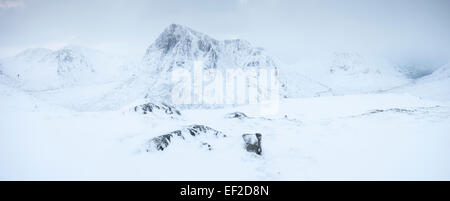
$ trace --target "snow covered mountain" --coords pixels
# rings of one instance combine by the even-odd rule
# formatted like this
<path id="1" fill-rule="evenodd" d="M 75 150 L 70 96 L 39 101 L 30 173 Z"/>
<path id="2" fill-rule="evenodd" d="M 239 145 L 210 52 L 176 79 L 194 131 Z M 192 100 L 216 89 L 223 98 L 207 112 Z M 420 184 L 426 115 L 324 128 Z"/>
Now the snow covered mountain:
<path id="1" fill-rule="evenodd" d="M 132 179 L 136 180 L 187 179 L 303 180 L 342 179 L 364 180 L 371 179 L 408 180 L 449 179 L 450 159 L 450 134 L 450 63 L 426 76 L 419 76 L 414 69 L 405 67 L 408 71 L 400 70 L 386 60 L 366 57 L 356 53 L 337 53 L 303 61 L 295 65 L 285 65 L 271 57 L 262 49 L 242 40 L 218 40 L 183 26 L 174 24 L 167 27 L 147 50 L 142 60 L 131 64 L 125 63 L 121 58 L 84 48 L 70 46 L 57 50 L 31 49 L 0 62 L 0 154 L 0 180 Z M 274 69 L 280 76 L 281 97 L 277 111 L 272 114 L 264 114 L 257 105 L 236 105 L 224 107 L 174 107 L 169 101 L 174 84 L 171 80 L 171 74 L 176 68 L 190 70 L 198 60 L 203 62 L 203 70 L 248 69 Z"/>
<path id="2" fill-rule="evenodd" d="M 175 84 L 171 79 L 173 70 L 177 68 L 184 69 L 192 72 L 194 67 L 194 63 L 199 61 L 202 62 L 202 70 L 208 70 L 215 69 L 222 73 L 226 69 L 240 69 L 244 70 L 251 69 L 272 69 L 276 71 L 280 70 L 273 60 L 262 48 L 254 47 L 248 42 L 240 39 L 219 41 L 185 26 L 174 24 L 170 24 L 148 48 L 140 66 L 135 74 L 121 86 L 117 88 L 111 93 L 105 96 L 106 101 L 113 104 L 103 106 L 108 108 L 114 105 L 120 105 L 124 103 L 133 101 L 144 97 L 163 102 L 171 103 L 171 91 Z M 204 78 L 206 80 L 215 78 L 216 74 L 213 73 Z"/>
<path id="3" fill-rule="evenodd" d="M 95 72 L 89 59 L 81 53 L 69 48 L 64 48 L 56 51 L 52 51 L 48 49 L 30 49 L 23 52 L 14 57 L 6 59 L 2 63 L 2 71 L 7 75 L 16 79 L 22 83 L 24 88 L 29 89 L 41 90 L 54 88 L 81 83 L 88 81 Z"/>
<path id="4" fill-rule="evenodd" d="M 278 68 L 273 60 L 266 54 L 262 48 L 253 47 L 249 42 L 240 39 L 220 41 L 216 40 L 205 34 L 196 31 L 184 26 L 175 24 L 172 24 L 164 30 L 152 45 L 148 48 L 144 57 L 144 64 L 152 70 L 157 72 L 166 71 L 171 72 L 175 67 L 188 68 L 192 68 L 194 61 L 199 60 L 203 61 L 204 68 L 249 68 L 253 67 L 268 68 Z"/>
<path id="5" fill-rule="evenodd" d="M 143 65 L 145 69 L 149 71 L 155 82 L 152 92 L 158 92 L 149 96 L 162 97 L 166 100 L 169 100 L 170 91 L 174 83 L 170 80 L 172 71 L 176 68 L 180 68 L 188 70 L 192 72 L 194 67 L 194 63 L 198 61 L 202 61 L 204 70 L 213 69 L 222 70 L 232 68 L 239 68 L 243 70 L 250 69 L 273 69 L 277 70 L 277 66 L 270 56 L 268 56 L 262 48 L 253 47 L 249 42 L 240 39 L 220 41 L 216 40 L 205 34 L 196 31 L 184 26 L 175 24 L 171 24 L 168 28 L 165 29 L 151 46 L 147 50 L 143 60 Z M 205 80 L 214 79 L 215 74 L 208 78 L 204 78 Z"/>
<path id="6" fill-rule="evenodd" d="M 441 67 L 436 70 L 431 74 L 422 78 L 421 81 L 432 81 L 449 80 L 450 78 L 450 63 L 447 64 Z"/>
<path id="7" fill-rule="evenodd" d="M 332 54 L 324 54 L 317 58 L 312 58 L 288 67 L 292 72 L 304 72 L 304 75 L 317 82 L 329 89 L 330 93 L 328 94 L 338 95 L 343 94 L 366 93 L 376 92 L 389 89 L 409 83 L 412 80 L 403 74 L 388 60 L 377 57 L 365 56 L 357 53 L 349 52 L 336 52 Z"/>
<path id="8" fill-rule="evenodd" d="M 46 90 L 90 84 L 95 84 L 113 79 L 119 73 L 120 65 L 116 57 L 111 57 L 99 51 L 76 46 L 69 46 L 53 51 L 49 49 L 39 48 L 29 49 L 22 52 L 15 56 L 0 61 L 0 70 L 6 75 L 20 83 L 21 87 L 26 90 Z"/>
<path id="9" fill-rule="evenodd" d="M 249 42 L 239 39 L 219 41 L 207 35 L 181 25 L 171 24 L 156 39 L 147 49 L 141 62 L 133 63 L 125 63 L 123 58 L 113 56 L 94 50 L 74 46 L 70 46 L 54 51 L 47 49 L 29 49 L 15 56 L 0 61 L 0 72 L 7 82 L 26 90 L 38 97 L 56 104 L 66 106 L 80 110 L 106 110 L 117 109 L 139 100 L 145 99 L 156 104 L 167 103 L 171 104 L 171 91 L 177 83 L 171 80 L 174 69 L 185 69 L 192 73 L 195 62 L 201 61 L 203 70 L 207 71 L 214 70 L 221 72 L 230 69 L 250 70 L 261 69 L 274 70 L 279 76 L 279 92 L 281 96 L 287 98 L 379 92 L 387 91 L 409 85 L 413 82 L 421 83 L 427 80 L 442 74 L 438 71 L 432 75 L 416 79 L 416 77 L 425 75 L 420 66 L 412 67 L 405 65 L 400 66 L 387 60 L 374 57 L 363 56 L 357 53 L 339 52 L 329 55 L 323 55 L 319 58 L 304 59 L 300 63 L 293 65 L 286 65 L 269 56 L 264 49 L 252 46 Z M 216 77 L 217 73 L 203 74 L 205 80 L 210 80 Z M 263 93 L 262 89 L 258 87 L 258 95 Z M 251 86 L 251 82 L 246 85 Z"/>
<path id="10" fill-rule="evenodd" d="M 450 63 L 449 63 L 441 67 L 436 70 L 431 74 L 420 78 L 411 83 L 389 90 L 389 92 L 402 93 L 406 93 L 428 99 L 444 101 L 450 101 Z"/>

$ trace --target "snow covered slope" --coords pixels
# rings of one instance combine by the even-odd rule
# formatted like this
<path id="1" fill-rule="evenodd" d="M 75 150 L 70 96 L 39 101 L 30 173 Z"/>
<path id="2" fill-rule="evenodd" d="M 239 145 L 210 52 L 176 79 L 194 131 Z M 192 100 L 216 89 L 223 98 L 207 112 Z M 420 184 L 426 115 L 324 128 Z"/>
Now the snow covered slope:
<path id="1" fill-rule="evenodd" d="M 98 51 L 75 46 L 68 46 L 55 51 L 47 49 L 39 48 L 26 50 L 15 56 L 1 60 L 0 65 L 0 70 L 6 75 L 20 83 L 22 88 L 28 90 L 45 90 L 99 83 L 116 78 L 119 72 L 121 66 L 116 57 L 111 57 Z"/>
<path id="2" fill-rule="evenodd" d="M 319 96 L 334 95 L 332 88 L 318 81 L 312 79 L 314 74 L 305 69 L 300 65 L 283 65 L 280 69 L 281 86 L 284 88 L 281 92 L 282 97 L 290 97 L 288 98 L 295 97 L 297 98 L 302 97 L 314 97 Z"/>
<path id="3" fill-rule="evenodd" d="M 344 94 L 367 93 L 380 91 L 403 85 L 412 81 L 403 74 L 389 61 L 381 58 L 375 57 L 363 56 L 357 53 L 340 52 L 336 52 L 332 54 L 324 54 L 317 58 L 306 59 L 295 65 L 287 66 L 294 71 L 301 72 L 306 76 L 313 80 L 330 89 L 334 95 Z"/>
<path id="4" fill-rule="evenodd" d="M 94 104 L 111 90 L 121 84 L 136 72 L 136 64 L 122 57 L 87 48 L 75 46 L 68 46 L 55 51 L 47 49 L 29 49 L 13 57 L 7 58 L 0 61 L 0 73 L 2 76 L 1 81 L 6 84 L 22 90 L 34 96 L 51 104 L 59 105 L 71 109 L 83 111 L 99 109 Z"/>
<path id="5" fill-rule="evenodd" d="M 449 142 L 450 110 L 448 106 L 435 102 L 422 100 L 412 96 L 389 94 L 335 96 L 282 100 L 279 114 L 262 117 L 255 106 L 245 106 L 216 109 L 194 109 L 181 111 L 182 119 L 162 118 L 130 111 L 76 112 L 44 103 L 18 90 L 0 84 L 0 180 L 276 180 L 354 180 L 450 180 Z M 226 134 L 225 138 L 207 139 L 214 147 L 210 150 L 197 143 L 206 139 L 193 137 L 188 139 L 175 141 L 163 151 L 146 152 L 148 140 L 196 124 L 204 125 Z M 262 133 L 262 157 L 245 151 L 242 133 Z M 227 118 L 226 114 L 237 111 L 244 112 L 248 118 Z"/>
<path id="6" fill-rule="evenodd" d="M 204 68 L 251 68 L 255 67 L 264 68 L 276 68 L 277 66 L 269 56 L 265 52 L 262 48 L 252 47 L 250 43 L 241 39 L 220 41 L 212 38 L 205 34 L 196 31 L 181 25 L 173 24 L 164 30 L 152 45 L 148 48 L 144 57 L 145 68 L 155 72 L 169 72 L 178 67 L 191 69 L 195 61 L 199 60 L 203 61 Z"/>
<path id="7" fill-rule="evenodd" d="M 245 71 L 247 69 L 269 69 L 278 70 L 278 66 L 265 52 L 262 48 L 253 47 L 249 42 L 240 39 L 219 41 L 205 34 L 196 31 L 184 26 L 175 24 L 170 24 L 148 48 L 142 62 L 136 73 L 128 80 L 105 97 L 103 101 L 103 108 L 115 108 L 119 105 L 146 97 L 163 102 L 171 102 L 171 91 L 175 84 L 171 79 L 173 70 L 177 68 L 185 69 L 193 73 L 194 63 L 198 61 L 202 62 L 202 70 L 216 69 L 220 72 L 225 72 L 224 69 L 241 69 Z M 204 80 L 215 79 L 216 74 L 210 74 Z M 108 105 L 104 103 L 112 103 Z"/>
<path id="8" fill-rule="evenodd" d="M 425 98 L 435 100 L 446 101 L 450 101 L 450 64 L 447 64 L 436 70 L 431 74 L 420 78 L 416 80 L 412 83 L 396 88 L 389 90 L 389 92 L 400 93 L 406 93 Z"/>
<path id="9" fill-rule="evenodd" d="M 125 64 L 119 58 L 110 56 L 98 51 L 72 46 L 55 51 L 44 49 L 34 49 L 28 50 L 14 57 L 3 60 L 0 64 L 0 69 L 4 74 L 17 81 L 23 89 L 44 100 L 73 109 L 82 111 L 93 110 L 114 110 L 138 100 L 146 98 L 153 102 L 171 102 L 171 91 L 176 84 L 171 80 L 173 70 L 178 68 L 193 71 L 194 62 L 201 61 L 204 70 L 217 70 L 222 73 L 227 69 L 240 69 L 244 71 L 250 69 L 271 69 L 278 72 L 280 81 L 279 90 L 281 97 L 308 97 L 371 92 L 393 88 L 409 82 L 409 80 L 385 61 L 367 58 L 354 53 L 336 53 L 332 55 L 326 55 L 315 63 L 311 63 L 309 59 L 298 65 L 289 66 L 273 59 L 262 48 L 254 47 L 248 42 L 240 39 L 219 41 L 207 35 L 181 25 L 173 24 L 166 28 L 148 48 L 140 64 Z M 203 80 L 214 79 L 218 74 L 210 73 Z M 267 89 L 259 88 L 257 92 L 261 95 Z"/>
<path id="10" fill-rule="evenodd" d="M 219 41 L 186 27 L 173 24 L 166 29 L 147 50 L 141 63 L 124 64 L 121 58 L 106 56 L 99 52 L 77 47 L 66 47 L 59 50 L 32 49 L 0 62 L 0 157 L 0 180 L 182 180 L 331 180 L 335 179 L 364 180 L 449 180 L 450 158 L 450 96 L 450 64 L 427 76 L 413 80 L 405 74 L 418 75 L 399 71 L 388 62 L 351 53 L 338 53 L 315 60 L 304 60 L 300 65 L 286 66 L 274 61 L 263 49 L 257 48 L 242 40 Z M 280 100 L 278 110 L 269 115 L 261 112 L 268 105 L 226 105 L 222 107 L 173 107 L 168 101 L 173 84 L 169 79 L 175 68 L 191 70 L 195 61 L 203 61 L 203 69 L 275 69 L 280 74 L 282 93 L 286 98 Z M 255 136 L 261 133 L 260 155 L 248 151 L 242 135 Z"/>
<path id="11" fill-rule="evenodd" d="M 191 73 L 194 67 L 194 63 L 198 61 L 202 62 L 202 69 L 213 69 L 222 70 L 231 68 L 234 69 L 256 69 L 260 68 L 269 69 L 277 69 L 277 65 L 265 52 L 262 48 L 253 47 L 249 42 L 240 39 L 220 41 L 216 40 L 205 34 L 196 31 L 181 25 L 173 24 L 164 30 L 152 45 L 147 50 L 143 60 L 143 67 L 145 71 L 150 72 L 149 74 L 144 74 L 144 76 L 152 77 L 151 79 L 155 81 L 148 93 L 150 97 L 159 97 L 170 102 L 170 92 L 174 84 L 170 79 L 172 71 L 176 68 L 188 69 Z M 204 80 L 214 79 L 215 74 L 211 77 Z"/>

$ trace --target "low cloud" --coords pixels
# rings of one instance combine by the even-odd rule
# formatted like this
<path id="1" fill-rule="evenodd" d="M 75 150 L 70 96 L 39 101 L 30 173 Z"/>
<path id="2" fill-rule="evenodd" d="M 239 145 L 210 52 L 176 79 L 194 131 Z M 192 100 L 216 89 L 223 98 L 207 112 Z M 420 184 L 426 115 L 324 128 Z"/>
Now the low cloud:
<path id="1" fill-rule="evenodd" d="M 3 10 L 14 8 L 22 7 L 24 5 L 23 2 L 24 1 L 18 0 L 0 0 L 0 9 Z"/>

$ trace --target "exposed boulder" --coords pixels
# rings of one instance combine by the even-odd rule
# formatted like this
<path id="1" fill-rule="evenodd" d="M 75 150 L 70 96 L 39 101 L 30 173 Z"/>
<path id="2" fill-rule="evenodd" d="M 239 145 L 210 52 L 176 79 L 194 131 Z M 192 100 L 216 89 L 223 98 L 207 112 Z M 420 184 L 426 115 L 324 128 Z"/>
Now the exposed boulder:
<path id="1" fill-rule="evenodd" d="M 241 112 L 232 112 L 234 113 L 230 113 L 226 115 L 226 118 L 233 118 L 244 119 L 249 117 L 245 114 Z"/>
<path id="2" fill-rule="evenodd" d="M 184 138 L 179 129 L 168 134 L 162 135 L 154 138 L 148 143 L 152 146 L 150 147 L 159 151 L 166 149 L 167 145 L 168 147 L 171 141 L 174 137 L 177 137 L 184 140 Z M 149 151 L 150 146 L 148 146 L 147 151 L 148 153 Z"/>
<path id="3" fill-rule="evenodd" d="M 146 147 L 146 151 L 149 152 L 153 150 L 163 151 L 170 145 L 173 140 L 185 140 L 189 137 L 196 137 L 201 135 L 205 135 L 206 137 L 210 136 L 216 138 L 223 137 L 227 136 L 221 132 L 204 125 L 192 125 L 181 129 L 170 132 L 170 133 L 155 137 L 148 141 Z M 207 142 L 203 141 L 199 142 L 201 147 L 205 147 L 209 150 L 212 150 L 212 146 Z"/>
<path id="4" fill-rule="evenodd" d="M 419 111 L 417 109 L 413 109 L 395 108 L 391 108 L 389 109 L 378 109 L 372 110 L 370 111 L 356 116 L 364 116 L 376 114 L 380 113 L 389 112 L 397 113 L 412 114 Z"/>
<path id="5" fill-rule="evenodd" d="M 192 125 L 186 128 L 185 129 L 189 131 L 189 133 L 193 136 L 197 136 L 203 134 L 209 135 L 213 135 L 217 137 L 226 137 L 226 135 L 221 132 L 204 125 Z"/>
<path id="6" fill-rule="evenodd" d="M 262 137 L 262 136 L 260 133 L 257 133 L 253 134 L 243 134 L 242 136 L 245 143 L 245 147 L 248 152 L 253 152 L 259 155 L 263 154 L 262 153 L 261 143 Z"/>
<path id="7" fill-rule="evenodd" d="M 201 147 L 206 149 L 210 151 L 212 150 L 212 147 L 209 143 L 203 142 L 201 143 Z"/>
<path id="8" fill-rule="evenodd" d="M 169 115 L 181 115 L 181 112 L 174 107 L 170 105 L 163 103 L 160 104 L 160 105 L 149 102 L 149 103 L 144 104 L 137 106 L 134 107 L 134 111 L 137 112 L 141 112 L 144 114 L 159 112 L 162 112 Z"/>

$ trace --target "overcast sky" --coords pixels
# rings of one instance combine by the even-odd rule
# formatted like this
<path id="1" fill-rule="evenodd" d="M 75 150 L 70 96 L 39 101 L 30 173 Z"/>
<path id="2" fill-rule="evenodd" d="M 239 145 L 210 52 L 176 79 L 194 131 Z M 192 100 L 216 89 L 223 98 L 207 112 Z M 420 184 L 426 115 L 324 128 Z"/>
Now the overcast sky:
<path id="1" fill-rule="evenodd" d="M 69 45 L 77 45 L 121 53 L 143 54 L 145 50 L 169 24 L 174 23 L 185 25 L 218 39 L 241 38 L 266 49 L 275 57 L 287 63 L 293 63 L 312 54 L 328 51 L 342 51 L 399 53 L 414 53 L 450 55 L 450 0 L 314 0 L 308 1 L 294 0 L 290 1 L 278 0 L 142 0 L 0 0 L 0 57 L 11 56 L 29 47 L 44 47 L 54 49 Z"/>

